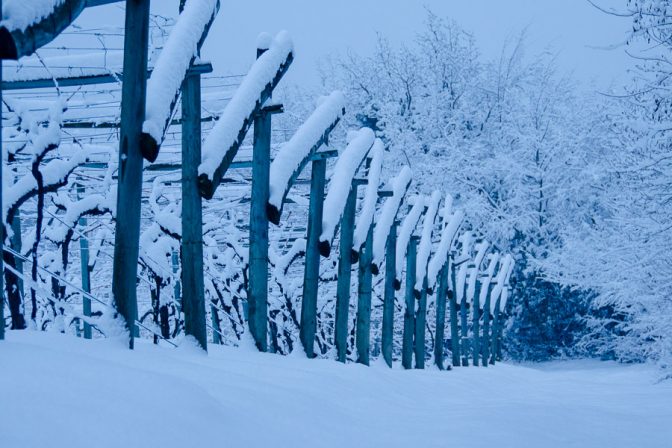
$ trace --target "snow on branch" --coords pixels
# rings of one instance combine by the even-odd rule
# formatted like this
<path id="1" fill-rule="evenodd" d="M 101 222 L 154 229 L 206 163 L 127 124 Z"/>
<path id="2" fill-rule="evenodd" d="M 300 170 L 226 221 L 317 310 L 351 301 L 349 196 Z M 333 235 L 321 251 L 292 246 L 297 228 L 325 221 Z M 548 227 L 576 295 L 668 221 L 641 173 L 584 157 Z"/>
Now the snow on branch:
<path id="1" fill-rule="evenodd" d="M 329 135 L 345 113 L 345 99 L 341 91 L 335 91 L 328 96 L 320 98 L 318 106 L 308 119 L 302 124 L 288 142 L 283 145 L 274 159 L 270 167 L 269 192 L 269 199 L 266 207 L 269 221 L 278 225 L 280 220 L 285 199 L 293 183 L 308 162 L 310 157 L 314 153 L 323 145 L 327 143 Z"/>
<path id="2" fill-rule="evenodd" d="M 202 155 L 202 159 L 199 169 L 199 187 L 201 195 L 207 199 L 211 199 L 220 181 L 236 154 L 249 128 L 253 122 L 255 115 L 259 113 L 264 104 L 270 97 L 274 89 L 287 71 L 293 60 L 293 44 L 288 32 L 282 31 L 276 35 L 268 50 L 259 56 L 227 105 L 219 119 L 205 140 Z"/>
<path id="3" fill-rule="evenodd" d="M 419 294 L 422 290 L 427 271 L 428 263 L 431 253 L 432 236 L 434 225 L 438 211 L 441 198 L 440 192 L 435 189 L 430 199 L 428 209 L 424 216 L 422 232 L 417 255 L 416 272 L 416 282 L 414 286 L 414 291 Z"/>
<path id="4" fill-rule="evenodd" d="M 31 54 L 54 39 L 77 18 L 86 6 L 86 0 L 4 0 L 2 11 L 2 22 L 0 22 L 0 59 L 17 59 Z"/>
<path id="5" fill-rule="evenodd" d="M 401 280 L 403 268 L 406 260 L 405 259 L 408 246 L 411 236 L 418 223 L 421 216 L 425 209 L 427 198 L 423 196 L 415 196 L 412 200 L 413 205 L 410 211 L 406 216 L 403 221 L 400 229 L 396 247 L 396 277 L 394 283 L 395 289 L 398 290 L 401 286 Z"/>
<path id="6" fill-rule="evenodd" d="M 379 268 L 385 256 L 385 248 L 390 231 L 405 196 L 411 183 L 412 171 L 408 166 L 404 166 L 392 182 L 393 195 L 385 201 L 378 219 L 374 230 L 372 271 L 376 276 L 379 272 Z"/>
<path id="7" fill-rule="evenodd" d="M 187 1 L 160 54 L 147 84 L 146 116 L 143 125 L 143 131 L 141 149 L 145 158 L 151 162 L 155 161 L 179 95 L 181 86 L 205 39 L 219 9 L 219 0 L 190 0 Z"/>
<path id="8" fill-rule="evenodd" d="M 464 219 L 464 213 L 461 211 L 457 211 L 451 214 L 452 202 L 452 196 L 447 195 L 445 202 L 443 217 L 445 226 L 442 231 L 439 245 L 434 255 L 431 259 L 428 266 L 427 273 L 428 287 L 430 291 L 435 287 L 439 272 L 445 265 L 456 234 Z"/>
<path id="9" fill-rule="evenodd" d="M 352 181 L 359 167 L 374 143 L 375 137 L 374 132 L 367 127 L 352 133 L 352 138 L 343 152 L 339 157 L 334 168 L 330 181 L 329 190 L 324 202 L 324 211 L 322 221 L 322 232 L 319 239 L 319 250 L 322 256 L 328 257 L 331 249 L 331 243 L 335 235 L 337 226 L 343 214 L 349 192 L 352 186 Z"/>
<path id="10" fill-rule="evenodd" d="M 467 292 L 466 296 L 468 304 L 472 302 L 475 295 L 476 283 L 480 267 L 490 245 L 487 241 L 482 241 L 475 246 L 476 254 L 474 264 L 469 271 L 469 276 L 467 284 Z"/>
<path id="11" fill-rule="evenodd" d="M 378 199 L 378 190 L 380 182 L 384 152 L 384 146 L 383 141 L 377 138 L 374 142 L 371 152 L 371 160 L 367 176 L 368 182 L 361 210 L 356 222 L 356 226 L 353 236 L 353 252 L 355 252 L 357 257 L 366 240 L 369 229 L 373 223 L 375 210 Z"/>

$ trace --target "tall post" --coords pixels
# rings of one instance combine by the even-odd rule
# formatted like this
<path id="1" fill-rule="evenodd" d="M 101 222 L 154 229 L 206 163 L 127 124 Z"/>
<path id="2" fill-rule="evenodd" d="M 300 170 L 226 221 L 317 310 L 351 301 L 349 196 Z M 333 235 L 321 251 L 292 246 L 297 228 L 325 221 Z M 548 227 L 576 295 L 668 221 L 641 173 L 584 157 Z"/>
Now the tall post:
<path id="1" fill-rule="evenodd" d="M 0 340 L 4 339 L 5 328 L 4 309 L 4 259 L 4 246 L 0 251 Z M 4 195 L 2 173 L 3 169 L 2 146 L 1 137 L 0 139 L 0 210 L 3 210 L 2 196 Z M 4 219 L 0 219 L 0 238 L 2 238 L 0 244 L 4 245 L 4 237 L 5 233 L 4 224 Z M 2 81 L 2 61 L 0 58 L 0 84 Z M 2 113 L 0 107 L 0 131 L 2 124 Z M 0 89 L 0 104 L 2 101 L 2 93 Z M 0 0 L 0 11 L 2 11 L 2 0 Z"/>
<path id="2" fill-rule="evenodd" d="M 372 272 L 371 268 L 373 244 L 373 232 L 374 226 L 372 222 L 369 228 L 364 246 L 363 252 L 359 258 L 358 277 L 358 303 L 356 325 L 356 336 L 357 362 L 368 366 L 370 354 L 370 335 L 371 313 L 372 279 Z"/>
<path id="3" fill-rule="evenodd" d="M 124 317 L 129 334 L 129 348 L 134 348 L 135 324 L 137 317 L 137 297 L 136 285 L 139 248 L 143 159 L 140 148 L 142 126 L 145 116 L 148 39 L 150 0 L 126 0 L 121 118 L 117 209 L 112 287 L 116 309 Z"/>
<path id="4" fill-rule="evenodd" d="M 252 187 L 250 225 L 249 267 L 250 271 L 248 300 L 249 306 L 249 325 L 258 349 L 263 352 L 267 351 L 268 326 L 267 319 L 268 269 L 268 220 L 266 212 L 266 205 L 269 195 L 270 146 L 271 134 L 271 115 L 263 110 L 254 118 L 254 134 L 252 172 Z"/>
<path id="5" fill-rule="evenodd" d="M 91 292 L 89 263 L 89 244 L 87 239 L 82 235 L 79 242 L 80 248 L 80 260 L 81 280 L 82 290 L 88 293 Z M 86 318 L 91 316 L 91 300 L 87 296 L 83 296 L 83 314 Z M 92 331 L 91 326 L 85 319 L 83 326 L 84 339 L 92 339 Z M 82 233 L 86 232 L 86 228 L 88 224 L 86 217 L 81 217 L 78 224 L 82 229 Z M 77 186 L 78 199 L 84 197 L 85 191 L 85 187 L 80 183 Z"/>
<path id="6" fill-rule="evenodd" d="M 497 356 L 499 341 L 499 329 L 501 316 L 500 315 L 500 298 L 498 298 L 496 302 L 495 307 L 493 314 L 493 322 L 491 334 L 490 361 L 491 366 L 495 364 Z"/>
<path id="7" fill-rule="evenodd" d="M 425 274 L 425 277 L 420 295 L 416 316 L 415 331 L 415 365 L 416 369 L 424 369 L 425 365 L 425 337 L 427 305 L 427 279 Z"/>
<path id="8" fill-rule="evenodd" d="M 482 357 L 481 362 L 482 366 L 487 367 L 489 364 L 490 346 L 491 342 L 490 333 L 490 322 L 491 318 L 490 309 L 490 305 L 491 295 L 493 287 L 492 282 L 489 286 L 488 293 L 486 297 L 482 312 L 483 316 L 483 334 L 481 344 L 481 351 Z"/>
<path id="9" fill-rule="evenodd" d="M 301 307 L 301 317 L 300 336 L 307 358 L 313 358 L 315 354 L 314 347 L 317 323 L 317 298 L 319 283 L 320 256 L 318 247 L 322 224 L 324 193 L 326 174 L 326 159 L 312 161 L 310 197 L 304 274 L 303 295 Z"/>
<path id="10" fill-rule="evenodd" d="M 451 288 L 449 292 L 450 314 L 451 336 L 452 365 L 455 367 L 460 366 L 460 341 L 457 311 L 456 280 L 456 268 L 450 263 L 450 268 Z"/>
<path id="11" fill-rule="evenodd" d="M 181 244 L 182 256 L 182 305 L 185 322 L 185 334 L 194 336 L 203 349 L 207 351 L 207 335 L 204 290 L 203 255 L 202 204 L 198 189 L 198 167 L 201 162 L 201 85 L 199 73 L 188 73 L 182 85 L 182 240 Z"/>
<path id="12" fill-rule="evenodd" d="M 480 340 L 480 300 L 481 282 L 477 279 L 472 306 L 472 360 L 474 367 L 479 365 L 481 347 Z"/>
<path id="13" fill-rule="evenodd" d="M 436 366 L 442 371 L 444 368 L 444 347 L 446 307 L 447 279 L 448 266 L 447 264 L 440 270 L 439 277 L 436 305 L 436 329 L 434 349 L 434 358 Z"/>
<path id="14" fill-rule="evenodd" d="M 351 254 L 356 206 L 357 189 L 355 180 L 353 180 L 340 225 L 339 263 L 338 270 L 337 295 L 335 323 L 335 343 L 337 350 L 337 360 L 345 363 L 347 356 L 348 318 L 350 298 L 351 268 Z"/>
<path id="15" fill-rule="evenodd" d="M 394 330 L 394 316 L 395 296 L 394 281 L 396 273 L 396 255 L 397 233 L 398 222 L 396 219 L 392 225 L 386 243 L 386 253 L 385 257 L 386 261 L 385 273 L 384 294 L 382 331 L 382 347 L 381 349 L 383 357 L 388 366 L 392 367 L 393 340 Z"/>
<path id="16" fill-rule="evenodd" d="M 405 287 L 405 305 L 403 334 L 402 353 L 402 366 L 406 369 L 412 369 L 413 347 L 413 342 L 415 330 L 415 308 L 414 287 L 416 279 L 416 269 L 417 245 L 420 238 L 416 236 L 412 236 L 408 244 L 407 255 Z"/>
<path id="17" fill-rule="evenodd" d="M 460 350 L 461 354 L 462 366 L 469 366 L 468 329 L 468 315 L 466 295 L 466 291 L 464 291 L 460 303 L 460 322 L 461 326 L 460 331 L 461 335 L 460 342 Z"/>

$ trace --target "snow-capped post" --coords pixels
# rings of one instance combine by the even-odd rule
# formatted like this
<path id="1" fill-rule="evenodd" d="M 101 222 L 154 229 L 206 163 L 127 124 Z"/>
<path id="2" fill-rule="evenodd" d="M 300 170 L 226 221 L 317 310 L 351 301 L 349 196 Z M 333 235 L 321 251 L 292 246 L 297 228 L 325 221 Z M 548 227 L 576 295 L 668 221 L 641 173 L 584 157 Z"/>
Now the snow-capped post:
<path id="1" fill-rule="evenodd" d="M 472 319 L 472 361 L 474 366 L 479 366 L 480 340 L 480 301 L 481 281 L 479 278 L 480 267 L 490 245 L 487 241 L 481 241 L 476 244 L 476 256 L 474 262 L 474 267 L 470 270 L 466 294 L 467 300 L 471 301 Z"/>
<path id="2" fill-rule="evenodd" d="M 385 262 L 386 262 L 385 271 L 384 297 L 383 310 L 382 335 L 382 344 L 381 351 L 384 359 L 388 366 L 392 368 L 393 337 L 394 339 L 394 323 L 395 289 L 394 284 L 396 268 L 396 250 L 398 221 L 394 219 L 387 236 Z"/>
<path id="3" fill-rule="evenodd" d="M 435 333 L 434 356 L 434 361 L 439 370 L 444 370 L 444 348 L 445 326 L 446 297 L 448 286 L 448 271 L 449 267 L 446 263 L 439 273 L 437 297 L 436 302 L 436 326 Z"/>
<path id="4" fill-rule="evenodd" d="M 454 258 L 451 254 L 448 264 L 450 279 L 450 289 L 448 292 L 450 315 L 451 341 L 451 348 L 452 366 L 455 367 L 460 366 L 460 356 L 459 331 L 457 311 L 458 310 L 456 285 L 457 285 L 456 267 L 453 262 Z"/>
<path id="5" fill-rule="evenodd" d="M 86 217 L 80 217 L 78 224 L 83 230 L 79 240 L 80 256 L 80 265 L 82 290 L 87 293 L 91 293 L 89 258 L 89 246 L 88 239 L 84 237 L 88 223 Z M 91 301 L 89 297 L 85 295 L 82 295 L 83 314 L 85 318 L 91 317 Z M 83 328 L 84 339 L 91 339 L 92 335 L 92 329 L 90 324 L 84 319 Z M 77 196 L 79 200 L 83 199 L 85 195 L 85 188 L 81 181 L 77 183 Z"/>
<path id="6" fill-rule="evenodd" d="M 200 71 L 188 72 L 182 84 L 182 195 L 182 228 L 181 251 L 182 256 L 181 275 L 182 309 L 184 313 L 184 322 L 185 334 L 193 336 L 204 350 L 207 350 L 207 335 L 204 286 L 203 251 L 203 227 L 202 202 L 198 189 L 198 167 L 201 160 L 201 86 Z"/>
<path id="7" fill-rule="evenodd" d="M 353 180 L 356 173 L 374 143 L 375 137 L 374 132 L 368 128 L 361 128 L 360 130 L 351 132 L 349 136 L 349 141 L 345 149 L 338 159 L 334 168 L 333 174 L 330 180 L 329 190 L 324 203 L 324 213 L 322 221 L 322 230 L 319 240 L 319 251 L 322 256 L 329 257 L 331 250 L 331 243 L 335 235 L 338 224 L 344 214 L 349 197 L 349 193 L 353 190 Z M 351 247 L 347 247 L 348 259 L 351 255 Z M 347 231 L 352 234 L 354 230 L 352 228 Z M 351 226 L 354 227 L 354 220 Z"/>
<path id="8" fill-rule="evenodd" d="M 404 315 L 403 340 L 402 345 L 402 365 L 404 369 L 412 369 L 412 365 L 414 349 L 413 343 L 415 330 L 415 303 L 414 290 L 416 270 L 417 247 L 420 237 L 412 235 L 408 241 L 408 247 L 406 253 L 405 308 Z"/>
<path id="9" fill-rule="evenodd" d="M 456 294 L 456 303 L 459 304 L 460 312 L 460 351 L 463 366 L 468 366 L 468 361 L 469 351 L 467 347 L 469 342 L 468 337 L 468 329 L 467 312 L 468 302 L 465 294 L 467 275 L 470 270 L 473 266 L 469 261 L 471 257 L 472 232 L 468 231 L 461 235 L 460 239 L 461 249 L 459 266 L 457 272 L 455 288 Z"/>
<path id="10" fill-rule="evenodd" d="M 347 342 L 348 332 L 352 259 L 351 258 L 351 252 L 355 220 L 357 192 L 358 186 L 367 184 L 365 180 L 359 179 L 352 179 L 340 221 L 339 261 L 338 266 L 337 293 L 335 321 L 335 332 L 334 336 L 337 353 L 337 360 L 341 362 L 346 362 L 347 356 Z"/>
<path id="11" fill-rule="evenodd" d="M 482 366 L 487 367 L 489 362 L 490 336 L 490 323 L 491 317 L 490 306 L 493 287 L 492 279 L 496 268 L 499 262 L 499 254 L 491 254 L 489 257 L 489 263 L 481 286 L 479 302 L 480 302 L 482 308 L 483 322 L 483 331 L 481 353 L 482 357 L 481 362 Z"/>
<path id="12" fill-rule="evenodd" d="M 427 306 L 427 279 L 425 277 L 418 301 L 418 305 L 416 314 L 415 331 L 415 340 L 414 344 L 415 356 L 415 369 L 424 369 L 425 365 L 425 337 Z"/>
<path id="13" fill-rule="evenodd" d="M 322 146 L 327 144 L 329 135 L 339 122 L 345 113 L 345 99 L 341 91 L 334 91 L 329 96 L 321 97 L 315 110 L 293 135 L 290 140 L 281 147 L 271 165 L 270 178 L 270 192 L 266 208 L 269 220 L 275 224 L 279 224 L 286 197 L 290 189 L 311 158 Z"/>
<path id="14" fill-rule="evenodd" d="M 273 91 L 289 68 L 293 60 L 293 43 L 288 33 L 284 31 L 278 33 L 269 45 L 267 50 L 257 59 L 227 105 L 220 117 L 206 139 L 204 144 L 202 157 L 199 167 L 199 190 L 202 197 L 206 199 L 211 199 L 234 158 L 255 118 L 271 96 Z"/>
<path id="15" fill-rule="evenodd" d="M 147 97 L 146 112 L 141 140 L 141 150 L 144 158 L 150 162 L 154 162 L 158 156 L 160 147 L 170 123 L 179 95 L 182 85 L 188 75 L 189 70 L 193 73 L 196 58 L 219 9 L 219 0 L 190 0 L 180 5 L 180 14 L 153 68 L 151 76 L 147 84 Z M 202 66 L 209 69 L 209 63 Z"/>
<path id="16" fill-rule="evenodd" d="M 52 41 L 76 19 L 87 5 L 87 0 L 33 0 L 24 2 L 18 1 L 12 2 L 3 13 L 5 19 L 0 24 L 0 59 L 8 59 L 15 60 L 33 53 L 38 49 Z"/>
<path id="17" fill-rule="evenodd" d="M 462 298 L 460 302 L 460 330 L 461 334 L 460 345 L 462 366 L 469 366 L 469 356 L 470 352 L 469 345 L 470 342 L 468 332 L 469 328 L 468 321 L 468 314 L 469 302 L 467 301 L 466 294 L 462 294 Z M 471 262 L 467 265 L 468 271 L 471 271 L 474 266 L 473 262 Z"/>
<path id="18" fill-rule="evenodd" d="M 275 104 L 271 106 L 263 106 L 253 118 L 253 142 L 252 183 L 249 240 L 249 272 L 248 295 L 248 319 L 250 331 L 259 351 L 266 352 L 268 348 L 268 271 L 269 223 L 266 211 L 266 205 L 269 199 L 269 183 L 271 139 L 271 114 L 283 112 L 282 105 Z M 266 33 L 262 33 L 257 39 L 257 60 L 267 51 L 272 41 L 272 37 Z"/>
<path id="19" fill-rule="evenodd" d="M 511 256 L 507 254 L 502 260 L 491 295 L 491 311 L 493 318 L 490 346 L 490 364 L 495 364 L 498 349 L 500 325 L 501 318 L 500 313 L 501 298 L 502 292 L 505 287 L 509 273 L 513 266 L 513 260 Z"/>
<path id="20" fill-rule="evenodd" d="M 136 289 L 139 249 L 143 159 L 140 149 L 140 141 L 145 112 L 150 0 L 126 0 L 124 50 L 119 163 L 119 182 L 117 198 L 117 212 L 112 287 L 116 309 L 124 317 L 129 334 L 129 348 L 133 349 L 136 331 L 137 309 L 137 293 Z"/>

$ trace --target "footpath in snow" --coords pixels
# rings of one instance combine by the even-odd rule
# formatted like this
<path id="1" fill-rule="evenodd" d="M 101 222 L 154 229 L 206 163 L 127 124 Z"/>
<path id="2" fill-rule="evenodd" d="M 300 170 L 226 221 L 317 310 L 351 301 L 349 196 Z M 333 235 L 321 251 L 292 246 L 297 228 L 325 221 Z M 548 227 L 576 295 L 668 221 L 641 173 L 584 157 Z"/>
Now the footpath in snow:
<path id="1" fill-rule="evenodd" d="M 527 367 L 499 364 L 493 368 L 466 368 L 449 372 L 389 370 L 380 364 L 369 368 L 326 360 L 314 360 L 257 353 L 241 349 L 211 346 L 208 356 L 190 348 L 168 349 L 142 343 L 131 353 L 121 342 L 112 340 L 87 341 L 57 334 L 13 331 L 0 346 L 0 448 L 78 447 L 97 448 L 234 446 L 257 447 L 564 447 L 672 447 L 672 380 L 656 384 L 657 372 L 649 367 L 596 362 L 559 362 Z"/>

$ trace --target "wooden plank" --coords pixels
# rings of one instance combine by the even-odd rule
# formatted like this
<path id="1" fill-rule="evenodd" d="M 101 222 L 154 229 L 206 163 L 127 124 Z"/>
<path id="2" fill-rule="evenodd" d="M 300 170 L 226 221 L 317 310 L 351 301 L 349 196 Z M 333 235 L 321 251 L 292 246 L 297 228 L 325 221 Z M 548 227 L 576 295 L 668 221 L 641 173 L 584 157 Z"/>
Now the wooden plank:
<path id="1" fill-rule="evenodd" d="M 415 329 L 415 308 L 414 287 L 416 279 L 416 269 L 417 247 L 420 238 L 417 236 L 412 236 L 408 244 L 407 255 L 405 287 L 405 306 L 402 349 L 402 366 L 406 369 L 411 369 L 414 349 L 413 344 Z"/>
<path id="2" fill-rule="evenodd" d="M 382 346 L 381 351 L 384 359 L 388 366 L 392 368 L 393 358 L 394 317 L 395 297 L 395 292 L 394 283 L 396 272 L 396 256 L 397 230 L 399 223 L 396 219 L 390 229 L 386 243 L 386 259 L 384 293 L 382 332 Z"/>
<path id="3" fill-rule="evenodd" d="M 372 273 L 371 269 L 373 244 L 373 232 L 374 226 L 372 222 L 369 228 L 362 252 L 359 258 L 358 275 L 358 303 L 356 319 L 356 336 L 357 362 L 368 366 L 370 362 L 370 337 L 371 315 L 372 281 Z"/>
<path id="4" fill-rule="evenodd" d="M 87 293 L 91 293 L 91 284 L 89 262 L 89 244 L 87 238 L 81 236 L 79 240 L 80 254 L 80 266 L 82 290 Z M 84 294 L 82 298 L 83 304 L 83 314 L 86 318 L 91 316 L 91 301 L 89 297 Z M 92 339 L 92 329 L 90 324 L 84 321 L 83 328 L 84 339 Z M 77 184 L 77 193 L 78 199 L 82 199 L 85 194 L 85 187 L 80 183 Z M 88 225 L 86 217 L 83 217 L 79 219 L 78 225 L 82 228 L 83 233 Z"/>
<path id="5" fill-rule="evenodd" d="M 86 7 L 92 7 L 99 6 L 116 3 L 123 1 L 124 0 L 86 0 Z"/>
<path id="6" fill-rule="evenodd" d="M 475 292 L 472 305 L 472 362 L 474 366 L 479 366 L 481 346 L 480 342 L 480 319 L 481 315 L 480 308 L 480 292 L 482 286 L 480 280 L 476 280 Z"/>
<path id="7" fill-rule="evenodd" d="M 450 307 L 451 344 L 452 360 L 452 366 L 455 367 L 460 366 L 460 355 L 459 330 L 457 312 L 458 307 L 457 304 L 457 300 L 455 288 L 456 282 L 456 268 L 452 261 L 452 255 L 449 259 L 449 270 L 451 282 L 451 286 L 448 295 Z"/>
<path id="8" fill-rule="evenodd" d="M 448 286 L 448 264 L 444 265 L 439 274 L 439 284 L 437 292 L 436 307 L 436 325 L 434 349 L 434 363 L 440 370 L 444 370 L 444 348 L 445 328 L 446 306 L 446 298 Z"/>
<path id="9" fill-rule="evenodd" d="M 324 193 L 326 177 L 326 158 L 312 161 L 310 196 L 307 233 L 303 291 L 301 310 L 300 339 L 307 357 L 311 358 L 315 356 L 314 346 L 317 326 L 317 300 L 319 284 L 319 278 L 320 256 L 318 247 L 323 214 Z"/>
<path id="10" fill-rule="evenodd" d="M 490 357 L 489 364 L 494 365 L 497 359 L 497 354 L 499 347 L 499 340 L 500 322 L 501 318 L 500 314 L 500 297 L 496 301 L 493 314 L 493 319 L 491 339 L 490 352 Z"/>
<path id="11" fill-rule="evenodd" d="M 337 351 L 337 359 L 341 362 L 345 362 L 347 357 L 347 344 L 350 295 L 351 269 L 351 257 L 350 253 L 352 246 L 353 234 L 356 208 L 357 188 L 353 181 L 346 203 L 340 224 L 340 234 L 339 257 L 337 291 L 336 313 L 335 318 L 335 343 Z"/>
<path id="12" fill-rule="evenodd" d="M 462 366 L 469 366 L 469 356 L 468 321 L 468 313 L 466 297 L 466 291 L 465 292 L 460 301 L 460 326 L 461 324 L 460 333 L 460 346 L 461 358 Z M 466 290 L 466 284 L 464 289 Z"/>
<path id="13" fill-rule="evenodd" d="M 258 349 L 262 352 L 267 352 L 268 326 L 267 318 L 268 314 L 268 242 L 269 223 L 266 210 L 269 194 L 269 182 L 271 135 L 271 114 L 263 111 L 254 118 L 254 130 L 251 203 L 249 237 L 249 282 L 248 287 L 249 327 Z"/>
<path id="14" fill-rule="evenodd" d="M 415 350 L 415 369 L 424 369 L 425 365 L 425 352 L 426 330 L 427 298 L 427 280 L 426 274 L 418 302 L 418 308 L 416 313 L 415 336 L 414 348 Z"/>
<path id="15" fill-rule="evenodd" d="M 63 2 L 55 6 L 51 14 L 48 16 L 22 30 L 16 30 L 10 31 L 4 27 L 0 27 L 0 59 L 9 59 L 16 60 L 22 57 L 31 55 L 38 49 L 52 41 L 77 18 L 87 5 L 87 0 L 64 0 Z"/>
<path id="16" fill-rule="evenodd" d="M 481 365 L 486 368 L 489 364 L 490 346 L 491 342 L 490 333 L 490 322 L 492 318 L 490 311 L 491 296 L 493 288 L 492 281 L 489 286 L 488 294 L 486 296 L 485 302 L 483 305 L 483 329 L 481 349 L 481 356 L 482 354 Z"/>
<path id="17" fill-rule="evenodd" d="M 124 74 L 122 88 L 121 121 L 119 161 L 119 172 L 114 260 L 113 267 L 113 294 L 116 308 L 125 320 L 130 335 L 129 346 L 133 350 L 137 309 L 136 286 L 139 248 L 143 160 L 140 150 L 140 138 L 145 112 L 146 81 L 150 0 L 127 0 L 126 5 L 125 35 L 124 42 Z"/>
<path id="18" fill-rule="evenodd" d="M 4 251 L 0 255 L 0 297 L 3 297 L 0 300 L 0 340 L 4 340 L 5 329 L 4 308 Z M 3 210 L 3 200 L 2 198 L 4 194 L 3 187 L 4 186 L 2 173 L 4 170 L 2 157 L 0 157 L 0 210 Z M 4 219 L 0 219 L 0 235 L 5 235 L 5 224 Z M 2 79 L 2 61 L 0 58 L 0 84 Z M 2 111 L 0 106 L 0 129 L 3 123 L 2 118 Z M 2 140 L 0 137 L 0 154 L 2 154 Z M 2 102 L 2 90 L 0 90 L 0 105 Z M 0 0 L 0 11 L 2 11 L 2 0 Z"/>
<path id="19" fill-rule="evenodd" d="M 207 351 L 207 336 L 203 268 L 203 237 L 202 204 L 198 189 L 198 166 L 201 161 L 201 126 L 200 122 L 201 104 L 201 83 L 199 74 L 191 74 L 184 80 L 182 88 L 182 116 L 183 120 L 182 131 L 182 301 L 185 323 L 185 334 L 194 336 L 202 348 Z"/>

